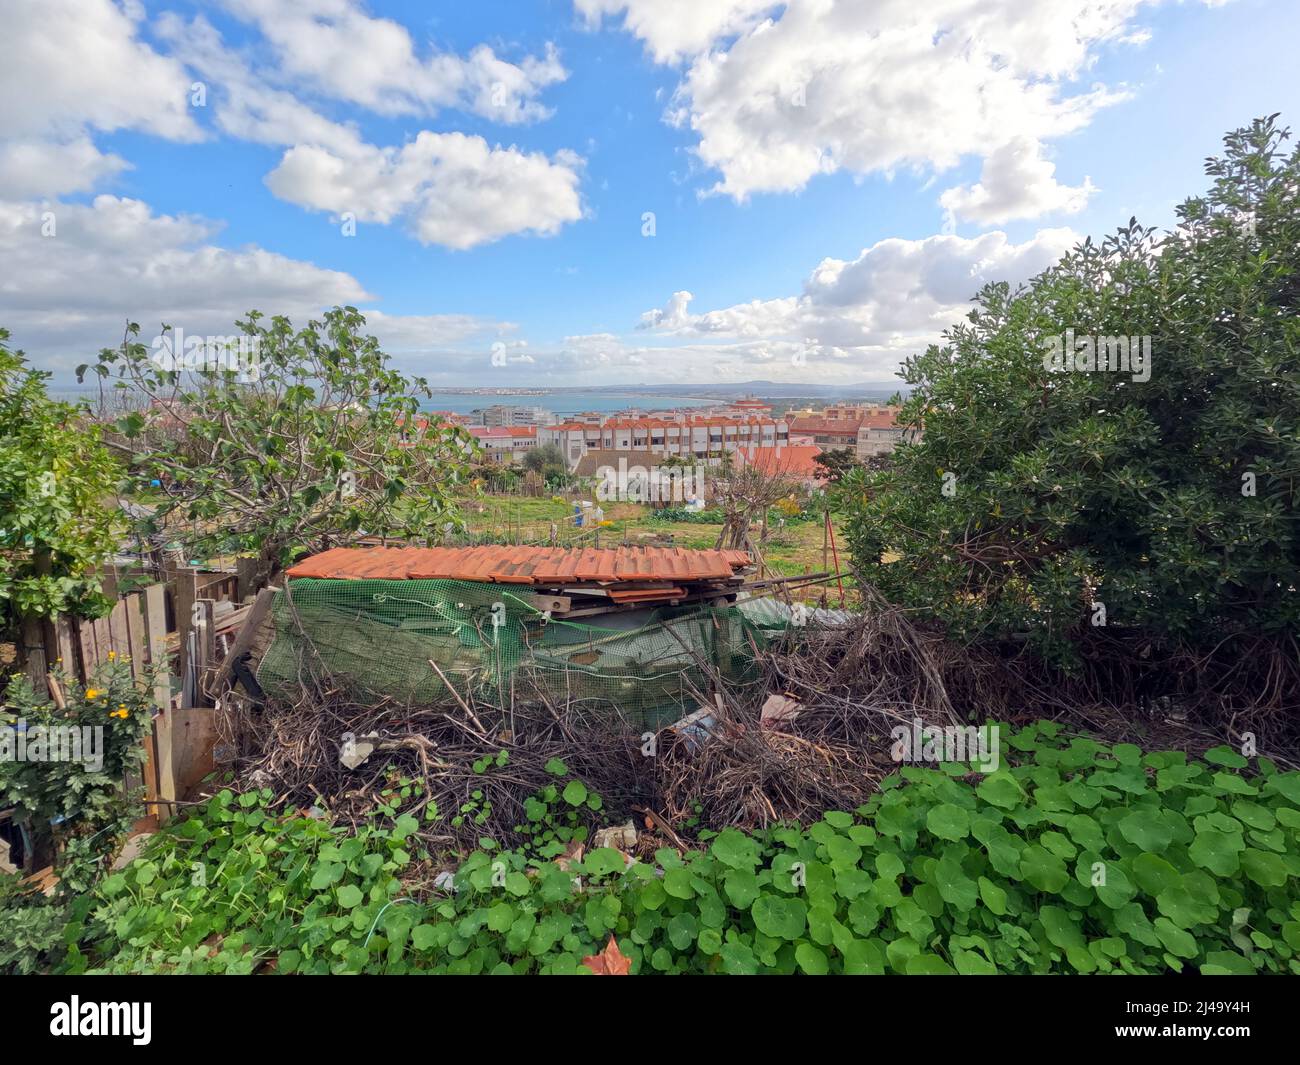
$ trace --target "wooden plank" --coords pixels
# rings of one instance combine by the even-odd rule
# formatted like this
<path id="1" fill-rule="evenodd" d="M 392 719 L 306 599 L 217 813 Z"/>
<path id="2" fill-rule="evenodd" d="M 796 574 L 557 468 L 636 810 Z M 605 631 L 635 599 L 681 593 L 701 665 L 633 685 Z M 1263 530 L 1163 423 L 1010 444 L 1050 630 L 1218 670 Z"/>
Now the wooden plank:
<path id="1" fill-rule="evenodd" d="M 77 637 L 80 649 L 79 680 L 85 683 L 99 662 L 98 645 L 96 623 L 89 619 L 81 619 L 76 623 Z"/>
<path id="2" fill-rule="evenodd" d="M 177 811 L 166 803 L 175 803 L 179 796 L 177 790 L 175 771 L 173 729 L 172 727 L 177 711 L 169 708 L 153 717 L 153 731 L 154 749 L 156 756 L 155 769 L 158 781 L 157 794 L 160 804 L 157 808 L 160 822 L 164 822 Z"/>
<path id="3" fill-rule="evenodd" d="M 68 617 L 60 615 L 54 622 L 57 657 L 63 670 L 70 675 L 75 676 L 79 675 L 79 650 L 77 645 L 75 632 L 72 623 Z"/>
<path id="4" fill-rule="evenodd" d="M 129 656 L 131 652 L 131 647 L 128 628 L 126 601 L 119 599 L 108 616 L 111 649 L 119 659 Z"/>
<path id="5" fill-rule="evenodd" d="M 156 735 L 152 730 L 142 738 L 146 757 L 142 767 L 146 803 L 144 816 L 136 821 L 132 831 L 155 831 L 162 822 L 162 812 L 164 808 L 159 803 L 158 757 L 156 746 Z"/>
<path id="6" fill-rule="evenodd" d="M 188 644 L 187 637 L 193 622 L 193 606 L 196 598 L 195 593 L 196 572 L 189 567 L 179 566 L 171 569 L 169 581 L 172 585 L 175 622 L 180 646 L 179 666 L 180 676 L 184 676 L 188 666 Z"/>
<path id="7" fill-rule="evenodd" d="M 142 605 L 142 596 L 138 593 L 132 593 L 124 602 L 128 649 L 133 677 L 139 682 L 143 682 L 147 667 L 145 626 Z"/>
<path id="8" fill-rule="evenodd" d="M 160 710 L 168 710 L 171 702 L 171 690 L 169 678 L 170 666 L 168 660 L 166 642 L 167 629 L 166 622 L 166 587 L 160 583 L 147 587 L 144 591 L 146 642 L 150 665 L 158 670 L 153 699 Z"/>
<path id="9" fill-rule="evenodd" d="M 236 659 L 251 648 L 258 631 L 269 612 L 278 589 L 268 587 L 261 590 L 258 594 L 221 665 L 220 669 L 214 678 L 213 690 L 218 691 L 226 679 Z"/>
<path id="10" fill-rule="evenodd" d="M 108 652 L 113 649 L 110 621 L 108 617 L 97 618 L 94 623 L 96 648 L 97 654 L 92 667 L 88 667 L 88 673 L 98 669 L 101 664 L 106 661 Z"/>
<path id="11" fill-rule="evenodd" d="M 177 799 L 186 800 L 194 795 L 201 780 L 213 771 L 215 765 L 213 755 L 216 737 L 215 710 L 211 708 L 194 707 L 176 710 L 172 723 L 172 773 Z"/>

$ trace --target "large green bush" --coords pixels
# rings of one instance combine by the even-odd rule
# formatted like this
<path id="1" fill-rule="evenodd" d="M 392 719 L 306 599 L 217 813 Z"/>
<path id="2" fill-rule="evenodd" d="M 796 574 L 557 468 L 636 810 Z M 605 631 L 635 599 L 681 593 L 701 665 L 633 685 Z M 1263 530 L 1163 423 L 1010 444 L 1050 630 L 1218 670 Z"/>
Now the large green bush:
<path id="1" fill-rule="evenodd" d="M 1133 223 L 1099 244 L 1086 242 L 1020 291 L 999 283 L 981 290 L 967 322 L 948 331 L 947 342 L 907 361 L 901 375 L 914 387 L 903 420 L 925 427 L 922 441 L 901 447 L 887 472 L 849 474 L 841 493 L 851 513 L 848 538 L 860 572 L 889 598 L 940 619 L 959 637 L 1018 635 L 1058 662 L 1074 661 L 1080 634 L 1101 624 L 1170 646 L 1219 647 L 1242 661 L 1267 643 L 1294 664 L 1300 605 L 1300 153 L 1283 154 L 1284 133 L 1268 118 L 1227 136 L 1224 157 L 1208 161 L 1212 188 L 1180 205 L 1178 227 L 1162 237 Z M 1048 342 L 1071 329 L 1077 337 L 1150 336 L 1151 372 L 1054 372 L 1043 365 Z"/>
<path id="2" fill-rule="evenodd" d="M 978 973 L 1153 973 L 1190 968 L 1205 973 L 1299 973 L 1300 773 L 1281 773 L 1263 758 L 1247 773 L 1246 759 L 1227 747 L 1208 751 L 1204 760 L 1063 736 L 1052 723 L 1041 723 L 1002 739 L 1003 769 L 983 777 L 960 765 L 903 768 L 871 802 L 853 812 L 830 812 L 810 827 L 706 834 L 699 852 L 658 851 L 653 862 L 627 865 L 619 850 L 596 848 L 564 869 L 555 859 L 574 832 L 554 829 L 555 811 L 590 807 L 593 799 L 579 781 L 557 781 L 528 808 L 538 846 L 503 854 L 488 842 L 460 866 L 455 894 L 419 897 L 408 885 L 419 857 L 419 819 L 399 811 L 392 828 L 370 825 L 354 836 L 299 812 L 278 816 L 263 806 L 270 794 L 218 795 L 201 814 L 157 837 L 146 855 L 78 903 L 71 968 L 110 971 L 251 972 L 273 964 L 279 972 L 575 972 L 613 936 L 635 972 Z"/>

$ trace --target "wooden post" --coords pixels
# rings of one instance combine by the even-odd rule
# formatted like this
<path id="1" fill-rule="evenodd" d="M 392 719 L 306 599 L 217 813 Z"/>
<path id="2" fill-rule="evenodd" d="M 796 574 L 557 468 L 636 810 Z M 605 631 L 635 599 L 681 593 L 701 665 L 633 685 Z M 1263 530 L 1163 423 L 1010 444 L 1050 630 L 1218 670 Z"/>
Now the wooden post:
<path id="1" fill-rule="evenodd" d="M 179 667 L 181 678 L 185 676 L 188 665 L 188 645 L 187 638 L 192 624 L 193 606 L 196 596 L 196 585 L 197 575 L 193 569 L 182 564 L 169 568 L 169 582 L 172 588 L 175 622 L 180 646 Z"/>
<path id="2" fill-rule="evenodd" d="M 194 687 L 193 706 L 198 707 L 210 706 L 210 701 L 203 691 L 203 680 L 205 674 L 215 661 L 216 655 L 215 612 L 215 601 L 208 599 L 195 600 L 192 610 L 195 654 L 193 665 Z"/>

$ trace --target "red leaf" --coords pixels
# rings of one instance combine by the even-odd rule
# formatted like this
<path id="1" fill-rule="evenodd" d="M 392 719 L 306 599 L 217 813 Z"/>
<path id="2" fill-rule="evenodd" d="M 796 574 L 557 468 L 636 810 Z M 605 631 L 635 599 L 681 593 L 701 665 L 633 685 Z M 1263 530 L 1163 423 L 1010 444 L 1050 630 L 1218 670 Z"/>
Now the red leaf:
<path id="1" fill-rule="evenodd" d="M 611 935 L 605 949 L 598 954 L 589 956 L 583 958 L 583 964 L 596 975 L 630 975 L 631 960 L 622 954 L 613 935 Z"/>

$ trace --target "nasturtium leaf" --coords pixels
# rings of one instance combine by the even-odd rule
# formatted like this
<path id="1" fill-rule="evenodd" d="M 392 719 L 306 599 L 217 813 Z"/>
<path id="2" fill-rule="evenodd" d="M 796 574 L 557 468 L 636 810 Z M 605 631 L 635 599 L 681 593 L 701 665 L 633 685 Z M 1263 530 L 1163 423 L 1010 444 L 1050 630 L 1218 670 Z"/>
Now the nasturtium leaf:
<path id="1" fill-rule="evenodd" d="M 1155 919 L 1154 930 L 1156 935 L 1167 950 L 1178 957 L 1188 959 L 1196 957 L 1198 949 L 1195 937 L 1166 917 L 1162 916 Z"/>
<path id="2" fill-rule="evenodd" d="M 1163 852 L 1173 839 L 1173 830 L 1157 808 L 1140 807 L 1135 809 L 1119 821 L 1118 826 L 1121 835 L 1131 843 L 1145 851 L 1155 853 Z"/>
<path id="3" fill-rule="evenodd" d="M 805 904 L 798 899 L 775 895 L 761 895 L 751 906 L 751 915 L 757 929 L 765 935 L 778 939 L 797 940 L 805 930 Z"/>
<path id="4" fill-rule="evenodd" d="M 977 795 L 986 802 L 1003 809 L 1009 809 L 1019 804 L 1024 796 L 1021 788 L 1010 772 L 1005 770 L 1001 770 L 986 777 L 976 788 Z"/>
<path id="5" fill-rule="evenodd" d="M 829 963 L 825 952 L 815 945 L 805 942 L 800 942 L 795 949 L 795 958 L 801 970 L 807 975 L 826 975 L 829 971 Z"/>
<path id="6" fill-rule="evenodd" d="M 1020 870 L 1022 877 L 1041 892 L 1056 893 L 1068 882 L 1069 876 L 1065 866 L 1061 859 L 1036 844 L 1031 844 L 1025 848 L 1021 855 Z"/>
<path id="7" fill-rule="evenodd" d="M 1249 764 L 1247 759 L 1237 751 L 1227 746 L 1218 746 L 1207 750 L 1204 754 L 1204 760 L 1212 764 L 1233 768 L 1244 768 Z"/>
<path id="8" fill-rule="evenodd" d="M 932 834 L 944 840 L 955 841 L 963 839 L 968 835 L 970 827 L 970 814 L 965 808 L 950 804 L 944 804 L 930 808 L 926 818 L 927 827 Z"/>
<path id="9" fill-rule="evenodd" d="M 1242 869 L 1251 880 L 1265 888 L 1275 888 L 1284 886 L 1288 878 L 1288 868 L 1286 862 L 1276 854 L 1248 847 L 1240 857 Z"/>
<path id="10" fill-rule="evenodd" d="M 1146 894 L 1154 896 L 1180 882 L 1180 875 L 1176 868 L 1159 856 L 1143 852 L 1132 859 L 1130 868 L 1137 884 Z"/>
<path id="11" fill-rule="evenodd" d="M 760 889 L 756 875 L 751 871 L 733 869 L 725 875 L 723 883 L 724 892 L 732 905 L 739 909 L 748 909 L 759 894 Z"/>
<path id="12" fill-rule="evenodd" d="M 856 939 L 843 950 L 844 973 L 850 975 L 882 975 L 885 971 L 885 954 L 878 941 L 873 939 Z"/>
<path id="13" fill-rule="evenodd" d="M 755 840 L 733 828 L 726 828 L 711 842 L 710 851 L 714 857 L 724 864 L 736 869 L 753 869 L 759 860 L 759 848 Z"/>
<path id="14" fill-rule="evenodd" d="M 920 953 L 908 959 L 905 965 L 905 972 L 909 975 L 955 975 L 955 970 L 938 955 L 931 953 Z"/>
<path id="15" fill-rule="evenodd" d="M 686 866 L 666 870 L 663 882 L 664 889 L 668 895 L 680 899 L 690 899 L 696 894 L 692 884 L 693 874 Z"/>
<path id="16" fill-rule="evenodd" d="M 1039 909 L 1038 914 L 1050 943 L 1063 949 L 1072 946 L 1083 946 L 1085 942 L 1076 914 L 1061 907 L 1046 904 Z"/>
<path id="17" fill-rule="evenodd" d="M 1194 839 L 1188 848 L 1188 856 L 1194 863 L 1220 876 L 1232 876 L 1239 870 L 1239 854 L 1245 847 L 1242 837 L 1210 829 L 1206 829 L 1197 833 Z"/>

